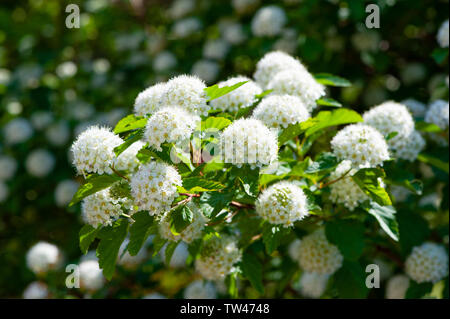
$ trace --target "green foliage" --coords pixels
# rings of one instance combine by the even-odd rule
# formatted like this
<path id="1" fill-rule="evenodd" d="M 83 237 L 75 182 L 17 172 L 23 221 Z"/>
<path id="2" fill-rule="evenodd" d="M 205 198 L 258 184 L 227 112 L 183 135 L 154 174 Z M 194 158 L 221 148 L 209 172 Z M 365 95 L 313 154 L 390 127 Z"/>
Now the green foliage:
<path id="1" fill-rule="evenodd" d="M 81 250 L 83 254 L 87 253 L 90 246 L 96 238 L 101 228 L 95 228 L 90 225 L 84 225 L 81 229 L 79 233 L 79 245 Z"/>
<path id="2" fill-rule="evenodd" d="M 405 298 L 410 299 L 419 299 L 423 297 L 427 294 L 431 292 L 433 285 L 430 283 L 424 283 L 420 284 L 410 279 L 410 283 L 408 289 L 406 293 Z"/>
<path id="3" fill-rule="evenodd" d="M 79 188 L 73 197 L 72 201 L 70 202 L 69 206 L 72 206 L 79 202 L 84 198 L 97 192 L 109 187 L 116 182 L 120 180 L 120 176 L 110 175 L 91 175 L 86 178 L 86 182 L 81 186 Z"/>
<path id="4" fill-rule="evenodd" d="M 252 285 L 260 294 L 264 294 L 263 275 L 262 265 L 257 256 L 252 253 L 247 251 L 243 254 L 243 258 L 241 264 L 242 273 L 244 277 L 248 278 Z"/>
<path id="5" fill-rule="evenodd" d="M 130 114 L 118 122 L 114 129 L 114 133 L 118 134 L 121 133 L 127 132 L 133 130 L 144 128 L 147 122 L 147 119 L 143 117 L 138 117 L 133 114 Z"/>
<path id="6" fill-rule="evenodd" d="M 383 179 L 385 177 L 385 173 L 381 169 L 371 168 L 363 168 L 356 172 L 352 177 L 356 184 L 360 187 L 362 191 L 366 194 L 373 200 L 380 205 L 385 206 L 393 205 L 388 194 L 384 188 L 380 184 L 379 179 Z"/>
<path id="7" fill-rule="evenodd" d="M 335 273 L 333 277 L 335 286 L 338 292 L 339 298 L 350 299 L 359 299 L 366 298 L 369 292 L 369 291 L 365 284 L 366 274 L 363 268 L 359 263 L 355 262 L 344 261 L 343 266 Z"/>
<path id="8" fill-rule="evenodd" d="M 316 74 L 315 77 L 318 82 L 324 85 L 330 86 L 343 87 L 347 87 L 351 86 L 351 83 L 347 80 L 341 77 L 336 76 L 330 74 L 323 73 L 319 74 Z"/>
<path id="9" fill-rule="evenodd" d="M 399 239 L 399 228 L 398 223 L 396 219 L 396 211 L 394 207 L 390 206 L 381 206 L 375 202 L 370 202 L 365 208 L 369 214 L 375 217 L 378 222 L 380 226 L 393 240 L 398 241 Z"/>
<path id="10" fill-rule="evenodd" d="M 134 221 L 129 228 L 130 238 L 127 248 L 131 256 L 137 255 L 140 250 L 147 239 L 151 234 L 156 234 L 158 230 L 157 229 L 157 224 L 155 224 L 154 217 L 150 216 L 147 211 L 142 211 L 135 213 L 132 217 Z"/>
<path id="11" fill-rule="evenodd" d="M 363 224 L 359 222 L 351 220 L 335 220 L 327 223 L 325 229 L 327 239 L 333 244 L 337 246 L 345 259 L 350 260 L 357 260 L 362 255 L 365 245 L 364 237 L 365 229 Z"/>
<path id="12" fill-rule="evenodd" d="M 220 87 L 216 84 L 205 89 L 205 92 L 207 96 L 207 101 L 209 102 L 220 97 L 229 93 L 235 90 L 241 86 L 247 83 L 249 81 L 243 81 L 230 86 L 226 86 Z"/>

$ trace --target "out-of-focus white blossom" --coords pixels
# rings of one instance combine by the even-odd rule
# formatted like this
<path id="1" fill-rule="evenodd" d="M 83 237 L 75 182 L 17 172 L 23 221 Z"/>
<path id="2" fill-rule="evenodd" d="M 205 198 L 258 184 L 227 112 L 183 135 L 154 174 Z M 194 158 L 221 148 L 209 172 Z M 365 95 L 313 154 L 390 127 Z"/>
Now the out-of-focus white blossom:
<path id="1" fill-rule="evenodd" d="M 252 33 L 256 36 L 265 36 L 272 37 L 280 34 L 282 31 L 287 21 L 286 13 L 281 7 L 274 5 L 270 5 L 261 8 L 256 12 L 252 20 L 251 25 Z"/>
<path id="2" fill-rule="evenodd" d="M 41 130 L 45 128 L 52 123 L 53 119 L 53 115 L 51 112 L 47 111 L 36 111 L 31 115 L 30 119 L 33 126 L 36 130 Z"/>
<path id="3" fill-rule="evenodd" d="M 230 48 L 228 43 L 225 41 L 221 39 L 216 39 L 214 40 L 210 40 L 205 43 L 203 49 L 203 54 L 204 58 L 216 60 L 223 60 L 226 56 L 228 53 Z"/>
<path id="4" fill-rule="evenodd" d="M 61 264 L 62 260 L 62 255 L 58 247 L 54 245 L 47 242 L 41 241 L 36 244 L 30 248 L 26 255 L 26 261 L 28 268 L 36 274 L 42 274 L 47 272 L 50 270 L 54 270 L 58 268 Z"/>
<path id="5" fill-rule="evenodd" d="M 426 242 L 419 246 L 414 247 L 411 253 L 407 258 L 405 264 L 405 272 L 409 277 L 418 283 L 430 282 L 435 283 L 447 276 L 449 271 L 449 260 L 447 251 L 443 246 L 430 242 Z"/>
<path id="6" fill-rule="evenodd" d="M 294 286 L 297 286 L 300 293 L 304 296 L 310 298 L 320 298 L 326 290 L 327 284 L 330 276 L 327 274 L 319 274 L 311 272 L 306 272 L 301 275 L 298 283 Z"/>
<path id="7" fill-rule="evenodd" d="M 55 189 L 54 195 L 56 204 L 60 207 L 64 207 L 69 204 L 77 190 L 78 190 L 79 184 L 76 182 L 72 180 L 64 180 L 60 182 L 59 182 Z"/>
<path id="8" fill-rule="evenodd" d="M 27 119 L 23 118 L 15 118 L 10 121 L 6 123 L 3 129 L 4 140 L 6 144 L 11 144 L 11 145 L 20 143 L 24 142 L 30 138 L 33 134 L 33 129 L 31 125 Z"/>
<path id="9" fill-rule="evenodd" d="M 25 289 L 23 293 L 23 298 L 26 299 L 47 299 L 49 296 L 48 286 L 45 283 L 37 281 L 33 281 L 35 282 L 30 283 Z"/>
<path id="10" fill-rule="evenodd" d="M 60 121 L 51 125 L 47 128 L 45 133 L 48 140 L 52 145 L 57 146 L 61 146 L 67 143 L 67 142 L 70 137 L 70 133 L 71 134 L 69 125 L 64 121 Z"/>
<path id="11" fill-rule="evenodd" d="M 449 125 L 449 103 L 443 100 L 437 100 L 432 103 L 431 103 L 425 116 L 425 121 L 429 123 L 432 123 L 438 126 L 443 130 L 444 130 L 448 129 Z"/>
<path id="12" fill-rule="evenodd" d="M 92 260 L 88 260 L 80 263 L 79 266 L 80 284 L 80 288 L 86 291 L 94 292 L 102 288 L 105 282 L 105 278 L 104 277 L 101 269 L 100 269 L 98 261 Z"/>
<path id="13" fill-rule="evenodd" d="M 448 48 L 449 46 L 449 20 L 446 20 L 441 26 L 438 32 L 437 36 L 437 40 L 439 44 L 442 48 Z"/>
<path id="14" fill-rule="evenodd" d="M 202 26 L 202 25 L 201 21 L 197 18 L 193 17 L 189 17 L 178 21 L 173 25 L 172 29 L 172 33 L 175 37 L 180 39 L 185 38 L 191 35 L 196 32 L 201 30 Z"/>
<path id="15" fill-rule="evenodd" d="M 6 155 L 0 155 L 0 181 L 5 181 L 11 179 L 14 175 L 17 169 L 17 162 L 13 157 Z"/>
<path id="16" fill-rule="evenodd" d="M 245 33 L 244 32 L 242 24 L 234 22 L 232 23 L 228 23 L 222 24 L 222 25 L 218 27 L 222 29 L 221 30 L 224 40 L 233 45 L 237 45 L 243 43 L 246 39 L 247 38 Z"/>
<path id="17" fill-rule="evenodd" d="M 172 4 L 168 10 L 168 13 L 171 18 L 175 20 L 179 19 L 185 16 L 194 10 L 196 4 L 195 0 L 177 0 L 172 3 Z"/>
<path id="18" fill-rule="evenodd" d="M 400 274 L 392 277 L 388 280 L 385 293 L 386 299 L 405 299 L 406 293 L 408 289 L 410 284 L 410 280 L 406 275 Z"/>
<path id="19" fill-rule="evenodd" d="M 205 282 L 202 280 L 196 280 L 192 282 L 185 288 L 183 295 L 184 299 L 215 299 L 217 298 L 217 294 L 216 289 L 213 283 L 209 282 Z"/>
<path id="20" fill-rule="evenodd" d="M 216 62 L 202 59 L 194 63 L 192 67 L 191 72 L 192 74 L 197 76 L 207 82 L 210 83 L 214 82 L 216 80 L 220 70 L 219 64 Z"/>
<path id="21" fill-rule="evenodd" d="M 73 77 L 77 72 L 77 66 L 74 62 L 70 61 L 66 61 L 68 62 L 64 62 L 57 66 L 56 70 L 56 74 L 61 78 L 66 78 Z"/>
<path id="22" fill-rule="evenodd" d="M 41 178 L 47 176 L 52 170 L 55 164 L 55 159 L 53 155 L 49 151 L 42 149 L 38 149 L 31 152 L 27 157 L 25 161 L 25 166 L 28 173 L 36 177 Z"/>
<path id="23" fill-rule="evenodd" d="M 153 65 L 153 69 L 157 72 L 162 72 L 167 71 L 172 69 L 177 65 L 177 61 L 176 57 L 172 52 L 168 51 L 164 51 L 160 53 L 154 58 Z"/>
<path id="24" fill-rule="evenodd" d="M 424 117 L 427 109 L 426 105 L 423 103 L 414 99 L 410 98 L 402 101 L 401 104 L 405 105 L 415 118 L 416 117 Z"/>

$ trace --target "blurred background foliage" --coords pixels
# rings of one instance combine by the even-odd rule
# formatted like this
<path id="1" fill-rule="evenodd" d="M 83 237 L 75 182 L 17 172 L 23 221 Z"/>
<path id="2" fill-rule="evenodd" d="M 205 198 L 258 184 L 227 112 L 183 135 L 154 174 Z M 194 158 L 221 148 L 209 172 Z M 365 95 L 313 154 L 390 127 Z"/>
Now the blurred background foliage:
<path id="1" fill-rule="evenodd" d="M 210 84 L 236 74 L 251 76 L 259 59 L 268 51 L 280 49 L 298 57 L 314 73 L 325 72 L 347 77 L 353 84 L 352 88 L 332 89 L 330 95 L 347 107 L 361 111 L 389 99 L 400 101 L 413 98 L 425 104 L 438 99 L 448 100 L 448 60 L 438 48 L 436 35 L 441 24 L 448 19 L 449 4 L 447 0 L 408 1 L 404 0 L 373 0 L 381 7 L 381 29 L 368 30 L 364 25 L 366 0 L 310 0 L 246 1 L 254 4 L 241 12 L 235 5 L 241 1 L 220 0 L 194 0 L 184 9 L 173 1 L 43 0 L 1 0 L 0 9 L 0 154 L 15 159 L 17 166 L 14 176 L 5 182 L 0 200 L 0 297 L 20 297 L 26 285 L 37 278 L 26 266 L 25 253 L 39 239 L 54 243 L 64 252 L 66 262 L 76 263 L 81 254 L 78 247 L 78 232 L 81 226 L 79 207 L 67 208 L 63 199 L 58 200 L 55 190 L 61 181 L 70 179 L 74 174 L 68 149 L 75 135 L 91 123 L 99 123 L 112 126 L 131 109 L 138 93 L 148 86 L 177 74 L 196 73 Z M 102 297 L 139 297 L 156 287 L 168 296 L 180 296 L 180 287 L 190 279 L 191 274 L 173 269 L 165 270 L 157 258 L 148 260 L 136 271 L 119 270 L 112 283 L 96 294 Z M 251 21 L 258 8 L 275 3 L 286 11 L 287 23 L 282 33 L 274 37 L 257 37 L 252 34 Z M 35 176 L 27 165 L 27 157 L 35 149 L 46 149 L 54 160 L 46 176 Z M 8 142 L 7 124 L 18 118 L 25 119 L 33 131 L 20 143 Z M 81 29 L 67 29 L 65 6 L 70 3 L 78 4 L 81 12 Z M 45 278 L 55 297 L 64 297 L 68 292 L 63 287 L 65 273 L 56 273 Z M 427 192 L 435 194 L 438 182 L 446 182 L 448 175 L 434 168 L 436 174 L 425 183 Z M 271 292 L 269 282 L 267 296 L 293 297 L 296 291 Z M 411 200 L 403 209 L 420 211 Z M 448 214 L 438 225 L 448 226 Z M 207 46 L 218 39 L 220 43 L 216 48 Z M 257 296 L 250 290 L 245 296 Z M 448 211 L 448 196 L 444 196 L 446 205 Z"/>

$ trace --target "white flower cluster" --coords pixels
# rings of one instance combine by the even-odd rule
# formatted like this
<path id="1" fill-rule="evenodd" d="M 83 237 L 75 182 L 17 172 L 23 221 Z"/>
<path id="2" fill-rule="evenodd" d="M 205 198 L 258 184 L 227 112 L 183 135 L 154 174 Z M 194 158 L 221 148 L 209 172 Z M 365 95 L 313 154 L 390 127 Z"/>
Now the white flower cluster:
<path id="1" fill-rule="evenodd" d="M 60 207 L 64 207 L 68 204 L 69 204 L 72 199 L 74 194 L 76 193 L 79 186 L 80 185 L 76 182 L 72 180 L 64 180 L 57 184 L 54 194 L 56 204 Z"/>
<path id="2" fill-rule="evenodd" d="M 257 101 L 256 96 L 257 95 L 262 93 L 262 89 L 254 82 L 250 79 L 246 77 L 242 76 L 236 76 L 224 81 L 218 83 L 218 87 L 230 86 L 234 85 L 240 82 L 249 81 L 237 89 L 210 102 L 213 109 L 219 109 L 223 111 L 236 112 L 241 108 L 245 108 L 251 106 Z"/>
<path id="3" fill-rule="evenodd" d="M 310 118 L 309 111 L 300 98 L 296 96 L 286 95 L 271 95 L 264 98 L 258 105 L 253 112 L 252 117 L 262 121 L 267 126 L 270 128 L 286 128 L 290 125 L 303 122 Z"/>
<path id="4" fill-rule="evenodd" d="M 71 133 L 70 128 L 67 122 L 65 121 L 60 121 L 56 123 L 54 123 L 47 128 L 45 134 L 48 140 L 52 145 L 57 146 L 61 146 L 65 145 L 69 138 Z"/>
<path id="5" fill-rule="evenodd" d="M 104 284 L 105 280 L 102 271 L 99 266 L 98 260 L 85 260 L 80 263 L 79 266 L 80 284 L 80 288 L 86 291 L 93 292 L 98 290 L 102 288 Z"/>
<path id="6" fill-rule="evenodd" d="M 388 101 L 376 106 L 363 114 L 364 123 L 375 128 L 386 137 L 392 134 L 397 134 L 386 141 L 390 150 L 395 157 L 404 159 L 414 161 L 417 156 L 423 149 L 426 143 L 419 133 L 414 130 L 414 121 L 406 106 L 392 101 Z"/>
<path id="7" fill-rule="evenodd" d="M 228 53 L 230 48 L 229 43 L 221 39 L 213 39 L 215 40 L 210 40 L 205 43 L 203 49 L 203 57 L 208 59 L 217 60 L 223 60 L 226 56 Z"/>
<path id="8" fill-rule="evenodd" d="M 282 181 L 272 185 L 261 193 L 257 200 L 255 205 L 257 214 L 272 224 L 281 224 L 285 227 L 292 226 L 295 221 L 301 220 L 308 215 L 307 202 L 307 198 L 302 189 L 291 182 L 286 181 Z"/>
<path id="9" fill-rule="evenodd" d="M 251 25 L 252 33 L 256 36 L 261 37 L 265 36 L 272 37 L 280 34 L 282 31 L 287 21 L 286 13 L 281 7 L 274 5 L 270 5 L 261 8 L 256 12 L 252 20 Z"/>
<path id="10" fill-rule="evenodd" d="M 159 110 L 162 104 L 162 97 L 164 93 L 165 89 L 165 83 L 159 83 L 149 87 L 143 91 L 139 93 L 135 100 L 134 107 L 134 113 L 138 116 L 148 116 L 154 113 Z"/>
<path id="11" fill-rule="evenodd" d="M 130 146 L 117 157 L 113 159 L 114 168 L 120 171 L 128 170 L 129 171 L 134 171 L 138 168 L 140 163 L 136 156 L 141 148 L 146 144 L 141 141 L 137 141 Z"/>
<path id="12" fill-rule="evenodd" d="M 220 138 L 220 145 L 224 162 L 233 164 L 240 167 L 244 164 L 248 164 L 253 168 L 267 166 L 277 159 L 278 145 L 276 134 L 264 125 L 261 121 L 254 119 L 239 119 L 234 122 L 224 130 Z"/>
<path id="13" fill-rule="evenodd" d="M 448 48 L 449 46 L 449 20 L 446 20 L 441 26 L 438 32 L 437 36 L 437 40 L 439 44 L 442 48 Z"/>
<path id="14" fill-rule="evenodd" d="M 156 56 L 155 57 L 152 64 L 153 68 L 156 72 L 164 72 L 174 68 L 177 64 L 177 60 L 175 55 L 172 52 L 168 51 L 165 51 L 161 52 Z"/>
<path id="15" fill-rule="evenodd" d="M 41 178 L 47 176 L 52 170 L 55 164 L 55 159 L 53 155 L 48 151 L 44 149 L 38 149 L 31 152 L 27 157 L 25 161 L 25 166 L 29 174 L 36 177 Z"/>
<path id="16" fill-rule="evenodd" d="M 226 23 L 221 23 L 219 26 L 220 29 L 224 39 L 229 43 L 233 45 L 241 44 L 246 38 L 246 36 L 244 32 L 242 24 L 234 22 L 228 22 Z"/>
<path id="17" fill-rule="evenodd" d="M 82 216 L 85 223 L 87 223 L 96 228 L 102 225 L 112 225 L 112 222 L 120 216 L 123 212 L 122 204 L 124 206 L 126 199 L 115 199 L 111 197 L 109 192 L 110 188 L 107 188 L 88 196 L 83 199 L 82 206 Z"/>
<path id="18" fill-rule="evenodd" d="M 162 151 L 161 145 L 164 143 L 174 143 L 176 144 L 189 139 L 197 124 L 200 120 L 199 116 L 194 116 L 180 107 L 170 106 L 161 109 L 154 114 L 149 118 L 145 128 L 144 139 L 149 145 L 159 151 Z"/>
<path id="19" fill-rule="evenodd" d="M 405 269 L 406 273 L 410 278 L 419 283 L 430 282 L 435 283 L 447 276 L 449 269 L 449 261 L 448 254 L 444 247 L 434 243 L 426 242 L 419 246 L 414 247 L 411 253 L 406 260 L 405 265 Z"/>
<path id="20" fill-rule="evenodd" d="M 335 155 L 341 160 L 351 160 L 353 168 L 368 167 L 375 167 L 383 164 L 384 161 L 389 159 L 389 154 L 388 147 L 383 135 L 375 129 L 369 126 L 362 124 L 352 124 L 354 125 L 349 125 L 339 131 L 331 141 L 331 146 Z"/>
<path id="21" fill-rule="evenodd" d="M 193 17 L 189 17 L 178 21 L 173 25 L 172 29 L 172 33 L 176 38 L 180 39 L 185 38 L 201 30 L 202 26 L 202 25 L 201 21 L 197 18 Z"/>
<path id="22" fill-rule="evenodd" d="M 13 157 L 6 155 L 0 155 L 0 181 L 5 181 L 11 179 L 14 175 L 17 169 L 17 162 Z"/>
<path id="23" fill-rule="evenodd" d="M 150 215 L 160 215 L 169 210 L 171 205 L 177 194 L 177 186 L 182 186 L 182 181 L 180 176 L 175 168 L 166 164 L 157 162 L 151 162 L 141 166 L 137 172 L 131 177 L 130 186 L 131 184 L 131 192 L 134 199 L 134 204 L 138 206 L 139 210 L 148 210 Z"/>
<path id="24" fill-rule="evenodd" d="M 289 244 L 288 249 L 288 254 L 291 259 L 295 261 L 298 261 L 299 257 L 299 253 L 300 249 L 301 241 L 300 239 L 295 239 Z"/>
<path id="25" fill-rule="evenodd" d="M 190 243 L 196 239 L 201 237 L 202 231 L 206 224 L 207 220 L 202 213 L 200 209 L 197 205 L 191 202 L 187 204 L 189 208 L 193 213 L 193 220 L 191 224 L 181 231 L 179 235 L 174 235 L 170 228 L 170 222 L 168 219 L 169 215 L 167 213 L 161 220 L 159 224 L 159 230 L 161 237 L 162 237 L 171 241 L 175 241 L 182 240 L 187 243 Z"/>
<path id="26" fill-rule="evenodd" d="M 353 180 L 351 176 L 356 173 L 356 169 L 352 168 L 352 163 L 348 160 L 344 160 L 336 167 L 335 171 L 332 172 L 330 176 L 330 180 L 336 180 L 342 178 L 340 180 L 330 185 L 331 192 L 330 197 L 333 202 L 343 205 L 352 211 L 361 203 L 369 198 Z M 347 174 L 346 177 L 341 178 L 345 174 Z"/>
<path id="27" fill-rule="evenodd" d="M 122 243 L 119 250 L 117 263 L 125 268 L 132 270 L 134 269 L 142 263 L 147 257 L 147 252 L 144 246 L 141 248 L 137 255 L 133 256 L 131 256 L 129 252 L 124 250 L 128 247 L 129 240 L 127 237 Z"/>
<path id="28" fill-rule="evenodd" d="M 186 299 L 216 299 L 217 297 L 217 292 L 215 287 L 213 283 L 209 282 L 205 282 L 202 280 L 195 280 L 186 287 L 183 294 L 183 298 Z"/>
<path id="29" fill-rule="evenodd" d="M 216 80 L 220 70 L 220 66 L 217 62 L 204 59 L 202 59 L 198 61 L 192 66 L 191 73 L 197 76 L 207 82 L 210 83 Z"/>
<path id="30" fill-rule="evenodd" d="M 37 281 L 34 281 L 27 286 L 23 293 L 23 299 L 47 299 L 49 296 L 49 292 L 48 287 L 45 283 Z"/>
<path id="31" fill-rule="evenodd" d="M 173 2 L 168 11 L 169 14 L 172 19 L 176 20 L 185 16 L 194 10 L 196 4 L 195 0 L 177 0 Z"/>
<path id="32" fill-rule="evenodd" d="M 426 111 L 425 120 L 426 122 L 434 124 L 438 126 L 443 130 L 444 130 L 448 129 L 449 125 L 449 104 L 448 100 L 447 102 L 443 100 L 437 100 L 432 103 L 431 103 L 427 112 Z"/>
<path id="33" fill-rule="evenodd" d="M 410 279 L 406 276 L 402 274 L 400 274 L 392 277 L 388 280 L 385 293 L 386 299 L 404 299 L 405 297 L 410 284 Z"/>
<path id="34" fill-rule="evenodd" d="M 200 254 L 201 256 L 196 260 L 195 267 L 202 277 L 208 280 L 216 280 L 224 277 L 232 271 L 233 265 L 241 260 L 241 252 L 238 247 L 236 240 L 229 236 L 222 235 L 221 237 L 212 237 L 205 242 Z"/>
<path id="35" fill-rule="evenodd" d="M 298 261 L 301 268 L 308 272 L 313 272 L 319 274 L 326 274 L 330 275 L 337 271 L 342 265 L 343 261 L 343 257 L 338 248 L 327 240 L 324 229 L 321 228 L 302 238 L 301 242 L 298 248 L 299 249 L 298 256 Z"/>
<path id="36" fill-rule="evenodd" d="M 302 274 L 302 275 L 298 283 L 300 293 L 304 296 L 310 298 L 318 298 L 322 296 L 325 291 L 327 287 L 328 281 L 330 276 L 327 274 L 322 274 L 306 272 Z"/>
<path id="37" fill-rule="evenodd" d="M 24 142 L 30 138 L 33 134 L 33 129 L 29 121 L 23 118 L 15 118 L 10 121 L 4 126 L 3 130 L 5 143 L 11 145 L 20 143 Z"/>
<path id="38" fill-rule="evenodd" d="M 401 101 L 401 104 L 405 105 L 414 117 L 424 117 L 424 116 L 426 112 L 427 108 L 425 104 L 419 101 L 412 98 Z"/>
<path id="39" fill-rule="evenodd" d="M 115 156 L 114 152 L 114 148 L 122 144 L 123 140 L 117 135 L 111 132 L 111 130 L 107 128 L 101 128 L 97 126 L 91 126 L 78 136 L 71 148 L 73 155 L 73 163 L 77 170 L 78 174 L 96 173 L 100 174 L 107 173 L 111 174 L 112 172 L 110 167 Z"/>
<path id="40" fill-rule="evenodd" d="M 51 270 L 55 270 L 61 265 L 62 261 L 62 254 L 58 248 L 58 247 L 50 243 L 41 241 L 36 244 L 30 248 L 26 255 L 26 261 L 28 268 L 36 274 L 43 274 Z"/>

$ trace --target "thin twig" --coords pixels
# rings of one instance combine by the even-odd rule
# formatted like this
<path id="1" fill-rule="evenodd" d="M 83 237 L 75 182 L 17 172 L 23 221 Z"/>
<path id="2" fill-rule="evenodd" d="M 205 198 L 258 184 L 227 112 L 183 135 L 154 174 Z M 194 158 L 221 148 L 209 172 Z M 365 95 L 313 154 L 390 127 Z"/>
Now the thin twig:
<path id="1" fill-rule="evenodd" d="M 340 177 L 334 180 L 328 182 L 324 184 L 320 184 L 319 189 L 322 189 L 339 181 L 346 177 L 347 175 L 351 170 L 351 169 L 349 170 L 344 174 Z"/>
<path id="2" fill-rule="evenodd" d="M 115 165 L 111 166 L 112 171 L 117 175 L 122 178 L 128 181 L 129 183 L 130 179 L 129 178 L 123 175 L 117 171 L 114 167 L 114 166 Z"/>

